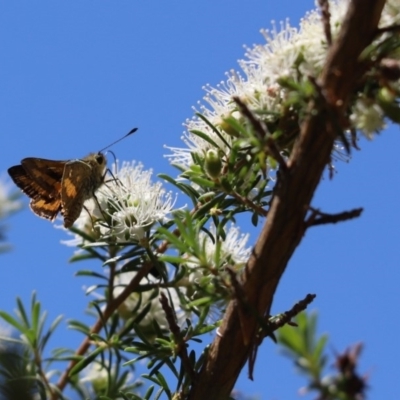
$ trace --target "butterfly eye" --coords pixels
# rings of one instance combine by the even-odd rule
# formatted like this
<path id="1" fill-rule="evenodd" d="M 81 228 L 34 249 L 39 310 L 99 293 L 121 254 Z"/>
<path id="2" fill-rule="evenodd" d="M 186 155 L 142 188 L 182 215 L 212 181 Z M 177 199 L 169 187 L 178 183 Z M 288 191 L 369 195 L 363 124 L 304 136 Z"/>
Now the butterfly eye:
<path id="1" fill-rule="evenodd" d="M 96 162 L 101 165 L 102 164 L 103 164 L 105 160 L 103 155 L 102 154 L 98 154 L 96 157 Z"/>

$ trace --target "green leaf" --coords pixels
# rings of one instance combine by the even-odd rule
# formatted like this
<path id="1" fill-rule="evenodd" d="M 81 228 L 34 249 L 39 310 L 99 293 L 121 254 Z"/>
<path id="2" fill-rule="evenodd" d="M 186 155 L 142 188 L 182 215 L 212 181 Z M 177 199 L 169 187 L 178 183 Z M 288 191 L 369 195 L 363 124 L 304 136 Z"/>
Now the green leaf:
<path id="1" fill-rule="evenodd" d="M 220 139 L 225 145 L 226 147 L 230 149 L 231 147 L 224 137 L 220 132 L 205 116 L 200 113 L 196 113 L 196 115 L 206 123 L 214 132 Z M 220 147 L 216 145 L 215 147 L 220 148 Z"/>
<path id="2" fill-rule="evenodd" d="M 86 357 L 82 357 L 80 361 L 71 369 L 68 376 L 71 377 L 81 371 L 93 361 L 95 360 L 98 355 L 102 353 L 105 349 L 106 348 L 101 347 L 97 347 L 94 351 L 87 356 Z"/>
<path id="3" fill-rule="evenodd" d="M 278 342 L 284 347 L 292 353 L 292 356 L 296 356 L 303 355 L 305 350 L 304 341 L 303 343 L 302 337 L 297 327 L 293 327 L 288 325 L 286 325 L 279 329 L 278 334 Z M 297 323 L 297 318 L 296 321 Z"/>
<path id="4" fill-rule="evenodd" d="M 87 257 L 90 258 L 95 258 L 103 261 L 105 260 L 104 256 L 103 256 L 92 248 L 81 246 L 86 252 L 90 253 L 91 257 Z M 69 261 L 72 262 L 83 260 L 84 260 L 87 258 L 76 256 L 75 255 L 71 257 Z"/>
<path id="5" fill-rule="evenodd" d="M 85 252 L 86 253 L 77 253 L 70 257 L 69 262 L 75 262 L 82 261 L 90 259 L 97 258 L 94 254 Z"/>
<path id="6" fill-rule="evenodd" d="M 323 357 L 322 357 L 325 347 L 326 344 L 328 340 L 328 335 L 325 334 L 320 337 L 315 345 L 314 354 L 315 359 L 321 361 Z M 324 367 L 323 362 L 321 362 L 321 367 Z"/>
<path id="7" fill-rule="evenodd" d="M 156 375 L 160 384 L 163 388 L 167 394 L 168 396 L 168 393 L 170 397 L 171 393 L 167 382 L 163 375 L 162 376 L 161 372 L 157 372 Z"/>
<path id="8" fill-rule="evenodd" d="M 90 333 L 90 329 L 88 326 L 81 322 L 77 320 L 71 320 L 69 321 L 68 322 L 68 328 L 84 333 L 84 335 L 89 335 Z"/>
<path id="9" fill-rule="evenodd" d="M 156 394 L 154 398 L 154 400 L 159 400 L 159 399 L 161 396 L 163 392 L 163 390 L 161 387 Z"/>
<path id="10" fill-rule="evenodd" d="M 259 218 L 259 216 L 257 212 L 255 212 L 252 214 L 251 221 L 253 225 L 253 226 L 257 227 Z"/>
<path id="11" fill-rule="evenodd" d="M 178 376 L 178 372 L 174 364 L 171 360 L 170 358 L 166 358 L 165 361 L 166 364 L 174 375 L 175 375 L 176 379 Z"/>
<path id="12" fill-rule="evenodd" d="M 108 281 L 108 278 L 103 275 L 93 271 L 89 270 L 80 270 L 75 273 L 75 276 L 85 276 L 93 277 L 101 279 Z"/>
<path id="13" fill-rule="evenodd" d="M 26 329 L 25 326 L 24 326 L 17 321 L 17 320 L 7 313 L 3 311 L 0 311 L 0 317 L 19 331 L 19 332 L 24 333 Z"/>
<path id="14" fill-rule="evenodd" d="M 197 130 L 193 129 L 195 130 L 190 130 L 190 134 L 191 133 L 194 135 L 199 137 L 213 146 L 214 148 L 219 149 L 219 147 L 217 143 L 207 134 L 199 130 Z"/>
<path id="15" fill-rule="evenodd" d="M 168 183 L 169 182 L 179 189 L 181 191 L 189 196 L 193 202 L 193 204 L 198 196 L 198 195 L 195 189 L 191 186 L 187 184 L 181 182 L 173 181 L 169 181 L 168 179 Z M 158 176 L 163 179 L 166 179 L 167 176 L 163 174 L 159 174 Z"/>
<path id="16" fill-rule="evenodd" d="M 215 188 L 216 186 L 215 182 L 212 181 L 204 177 L 195 176 L 191 176 L 190 179 L 193 183 L 198 184 L 200 187 L 205 188 L 208 190 L 210 189 L 208 188 Z"/>
<path id="17" fill-rule="evenodd" d="M 32 317 L 31 315 L 32 322 L 32 329 L 39 337 L 40 331 L 39 333 L 40 327 L 39 319 L 40 317 L 40 303 L 38 302 L 34 302 L 36 303 L 32 304 Z"/>
<path id="18" fill-rule="evenodd" d="M 30 327 L 30 323 L 24 307 L 22 302 L 20 298 L 18 296 L 17 299 L 17 305 L 19 313 L 20 319 L 21 317 L 21 322 L 26 326 L 24 327 L 29 328 Z M 33 292 L 32 296 L 32 300 L 30 301 L 34 302 L 34 298 L 35 296 Z"/>
<path id="19" fill-rule="evenodd" d="M 168 255 L 162 255 L 160 258 L 160 260 L 166 263 L 176 264 L 178 265 L 186 263 L 188 260 L 187 258 L 183 257 Z"/>
<path id="20" fill-rule="evenodd" d="M 154 390 L 154 385 L 151 385 L 146 392 L 145 397 L 144 395 L 144 400 L 149 400 Z"/>
<path id="21" fill-rule="evenodd" d="M 63 315 L 59 315 L 52 323 L 46 334 L 45 334 L 41 340 L 41 346 L 43 350 L 48 341 L 51 336 L 57 327 L 63 319 Z"/>
<path id="22" fill-rule="evenodd" d="M 249 135 L 247 129 L 235 118 L 231 116 L 228 117 L 223 119 L 224 121 L 225 122 L 229 124 L 233 129 L 235 131 L 245 137 L 248 137 Z"/>

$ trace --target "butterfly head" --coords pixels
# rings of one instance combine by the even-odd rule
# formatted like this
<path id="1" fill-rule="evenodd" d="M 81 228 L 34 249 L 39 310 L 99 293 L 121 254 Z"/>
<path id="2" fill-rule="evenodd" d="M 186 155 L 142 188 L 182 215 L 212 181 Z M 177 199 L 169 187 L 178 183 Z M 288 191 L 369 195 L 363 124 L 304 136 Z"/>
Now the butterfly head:
<path id="1" fill-rule="evenodd" d="M 99 167 L 104 167 L 104 169 L 107 163 L 107 160 L 104 154 L 100 152 L 98 152 L 98 153 L 94 155 L 94 158 Z"/>
<path id="2" fill-rule="evenodd" d="M 105 155 L 101 152 L 97 152 L 99 153 L 93 153 L 84 158 L 83 161 L 89 165 L 93 175 L 103 175 L 106 169 L 107 165 L 107 159 Z"/>

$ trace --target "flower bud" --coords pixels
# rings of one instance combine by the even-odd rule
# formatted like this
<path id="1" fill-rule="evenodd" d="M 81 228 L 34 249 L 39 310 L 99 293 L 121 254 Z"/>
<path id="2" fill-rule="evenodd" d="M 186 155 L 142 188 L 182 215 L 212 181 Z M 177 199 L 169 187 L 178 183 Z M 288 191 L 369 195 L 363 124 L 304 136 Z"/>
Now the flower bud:
<path id="1" fill-rule="evenodd" d="M 222 168 L 222 162 L 221 158 L 216 150 L 212 149 L 209 149 L 206 154 L 205 159 L 204 168 L 208 176 L 212 179 L 217 179 L 220 175 Z"/>

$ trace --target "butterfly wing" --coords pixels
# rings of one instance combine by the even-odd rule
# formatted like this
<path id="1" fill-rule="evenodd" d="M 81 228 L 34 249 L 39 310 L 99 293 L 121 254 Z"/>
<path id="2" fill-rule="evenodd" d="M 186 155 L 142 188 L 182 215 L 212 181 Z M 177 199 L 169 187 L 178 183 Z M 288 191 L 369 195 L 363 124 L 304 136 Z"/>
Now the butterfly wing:
<path id="1" fill-rule="evenodd" d="M 43 192 L 43 187 L 33 180 L 31 176 L 25 170 L 22 165 L 17 165 L 8 169 L 8 173 L 16 185 L 26 194 L 33 199 L 38 198 Z"/>
<path id="2" fill-rule="evenodd" d="M 54 220 L 61 209 L 61 197 L 60 193 L 61 185 L 61 180 L 64 167 L 66 161 L 57 161 L 33 158 L 26 158 L 21 161 L 21 165 L 14 166 L 8 169 L 9 174 L 17 186 L 26 194 L 31 198 L 30 205 L 33 212 L 39 216 L 47 219 Z"/>
<path id="3" fill-rule="evenodd" d="M 91 174 L 92 170 L 91 166 L 82 160 L 74 160 L 66 163 L 62 179 L 61 196 L 61 204 L 62 208 L 61 212 L 64 218 L 64 226 L 67 228 L 71 227 L 80 214 L 82 210 L 85 201 L 91 196 L 90 189 Z"/>
<path id="4" fill-rule="evenodd" d="M 62 178 L 65 166 L 68 161 L 59 161 L 36 158 L 26 158 L 21 161 L 21 165 L 36 184 L 43 188 L 43 189 L 49 197 L 56 197 L 60 196 Z"/>
<path id="5" fill-rule="evenodd" d="M 61 204 L 61 198 L 51 199 L 39 198 L 37 199 L 32 199 L 30 202 L 30 207 L 33 212 L 39 216 L 53 221 L 61 210 L 62 209 Z"/>

